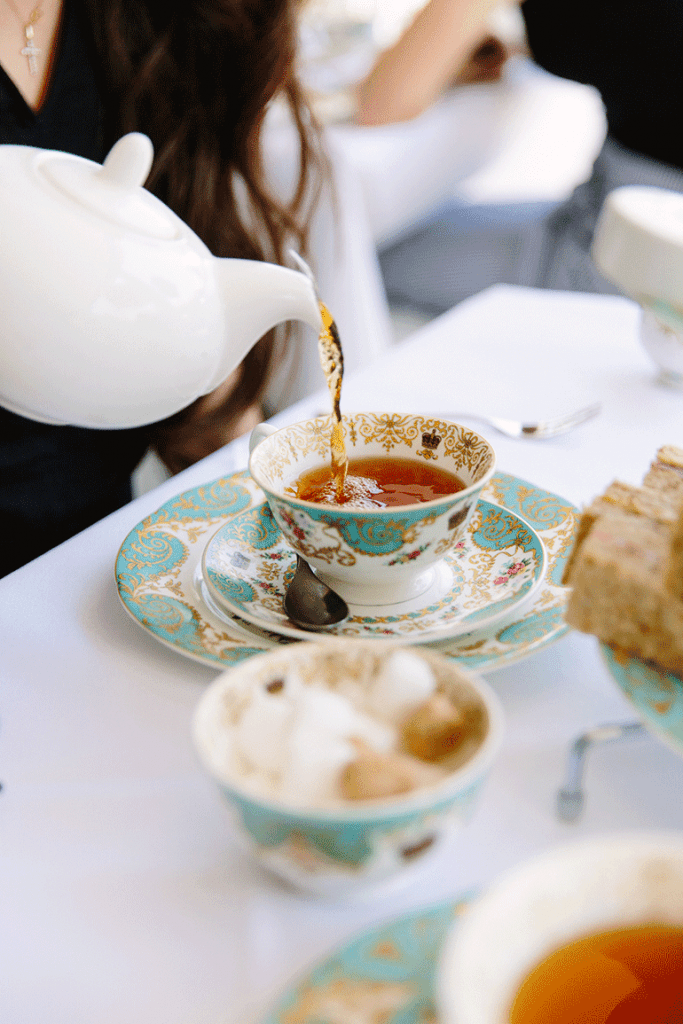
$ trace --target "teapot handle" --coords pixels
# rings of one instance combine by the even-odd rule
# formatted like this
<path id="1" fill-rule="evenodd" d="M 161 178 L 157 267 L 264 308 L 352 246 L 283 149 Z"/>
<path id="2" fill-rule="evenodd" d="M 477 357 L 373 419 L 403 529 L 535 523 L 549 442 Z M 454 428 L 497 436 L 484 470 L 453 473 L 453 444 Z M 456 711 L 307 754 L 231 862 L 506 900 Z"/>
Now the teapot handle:
<path id="1" fill-rule="evenodd" d="M 249 440 L 249 454 L 251 455 L 257 446 L 267 437 L 276 432 L 276 428 L 267 423 L 259 423 L 252 430 Z"/>

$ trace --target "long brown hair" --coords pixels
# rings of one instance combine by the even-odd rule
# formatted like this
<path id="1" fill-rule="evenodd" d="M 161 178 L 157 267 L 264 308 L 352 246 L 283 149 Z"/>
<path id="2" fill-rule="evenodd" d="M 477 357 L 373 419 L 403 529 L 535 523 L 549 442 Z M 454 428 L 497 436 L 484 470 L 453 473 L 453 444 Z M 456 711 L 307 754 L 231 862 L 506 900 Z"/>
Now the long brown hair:
<path id="1" fill-rule="evenodd" d="M 127 131 L 143 131 L 154 143 L 155 159 L 147 185 L 199 235 L 215 255 L 281 261 L 287 244 L 306 252 L 306 223 L 324 174 L 317 127 L 295 75 L 297 0 L 83 0 L 91 21 L 101 71 L 105 111 L 105 149 Z M 288 106 L 300 138 L 298 185 L 289 205 L 275 198 L 268 189 L 259 140 L 268 103 L 278 94 Z M 273 338 L 270 334 L 254 347 L 242 365 L 239 383 L 230 397 L 230 414 L 235 418 L 257 398 L 272 358 Z"/>

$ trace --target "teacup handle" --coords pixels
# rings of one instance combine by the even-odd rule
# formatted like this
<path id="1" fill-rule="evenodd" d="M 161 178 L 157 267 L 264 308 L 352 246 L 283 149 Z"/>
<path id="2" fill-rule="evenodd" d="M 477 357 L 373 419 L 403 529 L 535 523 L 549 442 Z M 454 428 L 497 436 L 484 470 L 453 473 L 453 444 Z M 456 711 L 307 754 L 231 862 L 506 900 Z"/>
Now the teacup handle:
<path id="1" fill-rule="evenodd" d="M 267 437 L 276 432 L 276 428 L 269 424 L 265 423 L 259 423 L 252 430 L 249 441 L 249 454 L 251 455 L 257 446 Z"/>

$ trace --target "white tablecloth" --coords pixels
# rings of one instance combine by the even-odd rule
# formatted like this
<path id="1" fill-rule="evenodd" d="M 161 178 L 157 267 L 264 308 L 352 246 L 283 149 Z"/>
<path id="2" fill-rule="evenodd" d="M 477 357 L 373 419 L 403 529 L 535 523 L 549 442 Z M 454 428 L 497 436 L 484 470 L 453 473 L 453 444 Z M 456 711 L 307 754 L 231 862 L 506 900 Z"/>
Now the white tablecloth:
<path id="1" fill-rule="evenodd" d="M 245 465 L 246 444 L 240 440 L 0 582 L 0 674 L 2 678 L 0 907 L 3 942 L 0 1020 L 9 1024 L 244 1024 L 260 1021 L 277 994 L 297 975 L 341 941 L 374 923 L 480 885 L 528 854 L 568 838 L 629 827 L 683 827 L 683 761 L 650 737 L 596 750 L 588 763 L 586 813 L 573 825 L 559 823 L 553 810 L 570 740 L 597 723 L 631 720 L 631 711 L 605 672 L 593 638 L 573 633 L 524 662 L 488 674 L 508 713 L 507 740 L 471 823 L 417 884 L 380 902 L 356 906 L 324 905 L 290 892 L 259 871 L 236 846 L 225 809 L 195 760 L 188 727 L 192 709 L 215 672 L 155 642 L 126 615 L 115 592 L 113 565 L 120 541 L 141 518 L 178 492 Z M 658 445 L 683 442 L 683 396 L 654 384 L 654 372 L 637 341 L 638 309 L 626 300 L 497 287 L 468 301 L 345 382 L 344 407 L 448 412 L 466 408 L 532 415 L 561 412 L 597 398 L 603 402 L 603 414 L 566 437 L 544 442 L 510 441 L 484 428 L 498 450 L 499 466 L 581 504 L 616 477 L 638 483 Z M 327 406 L 320 396 L 280 417 L 285 421 Z"/>

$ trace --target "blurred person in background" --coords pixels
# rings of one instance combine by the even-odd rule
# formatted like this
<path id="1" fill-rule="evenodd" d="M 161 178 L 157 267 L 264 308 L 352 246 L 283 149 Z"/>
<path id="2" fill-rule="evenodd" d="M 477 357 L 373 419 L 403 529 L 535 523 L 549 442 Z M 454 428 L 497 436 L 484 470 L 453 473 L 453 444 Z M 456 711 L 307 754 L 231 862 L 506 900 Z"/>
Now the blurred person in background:
<path id="1" fill-rule="evenodd" d="M 683 191 L 683 63 L 683 3 L 679 0 L 623 0 L 617 7 L 608 0 L 579 0 L 564 6 L 544 0 L 526 0 L 521 5 L 530 53 L 537 64 L 551 74 L 596 88 L 601 95 L 607 122 L 607 137 L 587 181 L 537 225 L 528 230 L 505 282 L 568 290 L 613 293 L 617 290 L 598 273 L 589 254 L 595 223 L 607 192 L 622 185 L 645 184 Z M 418 116 L 452 84 L 486 31 L 486 21 L 494 5 L 482 0 L 429 0 L 396 44 L 378 60 L 361 91 L 361 120 L 377 124 Z M 403 302 L 440 312 L 455 304 L 459 260 L 457 227 L 445 230 L 442 212 L 381 257 L 389 293 L 396 292 Z M 496 235 L 495 229 L 482 235 L 480 288 L 497 282 L 498 247 L 510 244 L 504 225 Z"/>
<path id="2" fill-rule="evenodd" d="M 126 132 L 141 131 L 151 138 L 156 156 L 146 185 L 202 238 L 214 255 L 283 262 L 288 245 L 305 252 L 308 219 L 323 177 L 324 162 L 316 145 L 316 129 L 294 72 L 298 0 L 187 0 L 183 3 L 131 0 L 0 0 L 0 143 L 61 150 L 101 162 L 114 142 Z M 260 399 L 272 369 L 281 358 L 271 334 L 258 342 L 237 371 L 217 390 L 163 423 L 133 430 L 93 430 L 39 423 L 0 409 L 0 523 L 5 541 L 0 561 L 1 577 L 121 506 L 131 499 L 131 473 L 151 445 L 171 472 L 176 473 L 246 431 L 262 417 Z M 299 142 L 296 181 L 291 201 L 277 200 L 268 186 L 260 134 L 267 109 L 276 96 L 287 106 Z"/>
<path id="3" fill-rule="evenodd" d="M 522 7 L 530 49 L 536 61 L 550 73 L 598 88 L 607 117 L 607 137 L 587 182 L 578 187 L 568 201 L 550 216 L 530 246 L 520 283 L 566 290 L 613 293 L 617 290 L 600 275 L 589 255 L 595 224 L 606 195 L 615 188 L 626 185 L 656 186 L 683 192 L 683 61 L 683 3 L 679 0 L 622 0 L 617 8 L 606 0 L 576 0 L 569 8 L 538 0 L 526 0 Z"/>
<path id="4" fill-rule="evenodd" d="M 501 0 L 430 0 L 415 16 L 409 26 L 394 45 L 380 54 L 373 68 L 357 90 L 358 101 L 357 122 L 364 125 L 378 125 L 408 120 L 417 116 L 427 109 L 443 91 L 456 85 L 496 80 L 508 55 L 505 45 L 490 32 L 490 18 Z"/>

